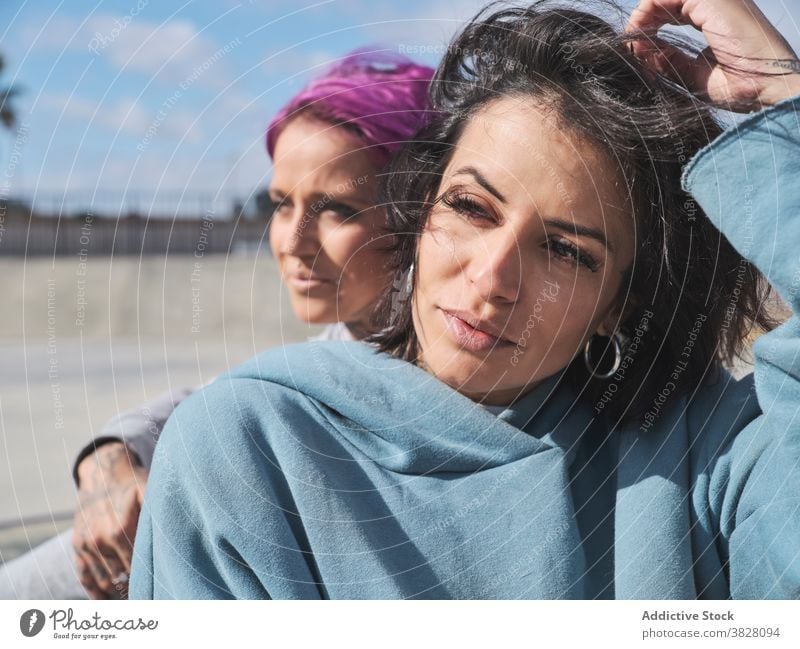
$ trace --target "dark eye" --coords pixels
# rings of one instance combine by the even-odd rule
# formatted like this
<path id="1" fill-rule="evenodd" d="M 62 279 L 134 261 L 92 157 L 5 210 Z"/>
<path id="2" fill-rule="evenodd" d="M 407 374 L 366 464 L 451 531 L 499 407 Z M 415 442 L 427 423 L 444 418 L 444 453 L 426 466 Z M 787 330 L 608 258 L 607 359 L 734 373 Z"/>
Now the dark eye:
<path id="1" fill-rule="evenodd" d="M 331 212 L 338 218 L 342 220 L 348 220 L 359 215 L 360 211 L 349 205 L 343 203 L 333 202 L 329 202 L 322 211 L 327 212 Z"/>
<path id="2" fill-rule="evenodd" d="M 551 239 L 548 243 L 548 247 L 552 251 L 560 258 L 572 264 L 578 263 L 587 268 L 592 272 L 596 272 L 597 268 L 597 262 L 589 255 L 580 251 L 574 244 L 562 239 Z"/>
<path id="3" fill-rule="evenodd" d="M 471 219 L 482 220 L 493 220 L 486 210 L 482 207 L 473 199 L 466 194 L 455 192 L 446 193 L 442 198 L 442 203 L 456 212 Z"/>
<path id="4" fill-rule="evenodd" d="M 291 203 L 286 199 L 278 199 L 272 198 L 273 204 L 273 214 L 283 214 L 292 207 Z"/>

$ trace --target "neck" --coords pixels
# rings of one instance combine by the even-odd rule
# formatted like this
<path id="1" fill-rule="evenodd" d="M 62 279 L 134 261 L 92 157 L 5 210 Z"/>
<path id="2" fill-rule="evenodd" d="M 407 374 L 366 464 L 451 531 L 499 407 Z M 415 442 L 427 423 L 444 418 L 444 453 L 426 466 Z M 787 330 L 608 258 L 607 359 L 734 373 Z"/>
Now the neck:
<path id="1" fill-rule="evenodd" d="M 510 406 L 540 385 L 542 380 L 532 382 L 520 387 L 496 390 L 484 393 L 475 393 L 458 390 L 473 401 L 482 405 L 495 406 Z"/>
<path id="2" fill-rule="evenodd" d="M 364 322 L 345 322 L 344 325 L 356 340 L 361 340 L 370 334 L 371 332 L 366 326 Z"/>
<path id="3" fill-rule="evenodd" d="M 455 390 L 475 402 L 482 405 L 499 406 L 509 407 L 528 394 L 545 381 L 547 379 L 540 379 L 518 387 L 495 390 L 487 392 L 471 392 L 451 386 Z M 434 371 L 426 364 L 422 358 L 417 358 L 415 364 L 433 376 L 438 378 Z M 558 382 L 560 382 L 564 375 L 565 368 L 560 371 L 561 375 Z"/>

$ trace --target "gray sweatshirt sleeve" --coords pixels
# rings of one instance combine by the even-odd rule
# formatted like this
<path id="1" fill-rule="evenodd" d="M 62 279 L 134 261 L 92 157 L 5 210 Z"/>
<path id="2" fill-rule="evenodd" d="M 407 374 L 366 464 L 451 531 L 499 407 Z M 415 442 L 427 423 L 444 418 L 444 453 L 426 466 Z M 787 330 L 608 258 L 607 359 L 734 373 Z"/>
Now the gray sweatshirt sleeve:
<path id="1" fill-rule="evenodd" d="M 198 388 L 185 388 L 180 390 L 168 391 L 137 407 L 118 414 L 105 425 L 98 436 L 80 451 L 73 465 L 73 476 L 76 485 L 80 487 L 77 469 L 80 462 L 102 445 L 111 442 L 123 442 L 137 457 L 145 468 L 149 470 L 157 441 L 167 420 L 179 403 Z"/>
<path id="2" fill-rule="evenodd" d="M 143 467 L 149 470 L 156 444 L 166 421 L 180 402 L 195 391 L 212 383 L 214 378 L 205 385 L 165 392 L 142 405 L 119 414 L 106 424 L 99 435 L 80 451 L 73 465 L 73 477 L 76 485 L 80 487 L 77 469 L 80 462 L 104 444 L 112 442 L 123 442 L 139 459 Z M 353 336 L 343 322 L 326 325 L 320 334 L 313 336 L 308 340 L 353 340 Z"/>

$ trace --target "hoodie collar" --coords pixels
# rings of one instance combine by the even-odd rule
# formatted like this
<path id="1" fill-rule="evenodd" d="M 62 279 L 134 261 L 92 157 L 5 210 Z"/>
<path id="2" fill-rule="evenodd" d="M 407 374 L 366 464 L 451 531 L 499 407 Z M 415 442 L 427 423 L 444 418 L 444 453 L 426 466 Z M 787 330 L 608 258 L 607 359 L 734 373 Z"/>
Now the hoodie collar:
<path id="1" fill-rule="evenodd" d="M 340 434 L 372 460 L 395 472 L 413 474 L 448 472 L 472 472 L 504 465 L 535 454 L 560 449 L 570 463 L 578 441 L 592 419 L 585 406 L 577 401 L 564 376 L 565 369 L 547 378 L 497 416 L 411 363 L 397 359 L 365 343 L 356 341 L 300 343 L 269 350 L 230 372 L 231 378 L 253 378 L 273 382 L 295 390 L 309 397 L 335 426 Z"/>

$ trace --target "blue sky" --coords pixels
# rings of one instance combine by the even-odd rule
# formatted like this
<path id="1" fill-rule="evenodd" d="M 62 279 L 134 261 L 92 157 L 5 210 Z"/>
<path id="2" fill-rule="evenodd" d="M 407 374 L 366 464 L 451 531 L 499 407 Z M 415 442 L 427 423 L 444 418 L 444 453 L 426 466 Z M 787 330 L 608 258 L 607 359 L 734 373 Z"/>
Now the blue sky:
<path id="1" fill-rule="evenodd" d="M 482 0 L 404 0 L 398 3 L 361 0 L 202 0 L 115 0 L 99 2 L 20 2 L 1 0 L 0 11 L 0 49 L 9 65 L 3 81 L 18 84 L 24 91 L 18 102 L 21 132 L 0 134 L 0 153 L 5 161 L 13 160 L 9 192 L 46 197 L 67 192 L 77 194 L 141 195 L 146 207 L 155 192 L 170 204 L 182 193 L 189 203 L 199 194 L 248 195 L 267 184 L 270 166 L 263 144 L 264 126 L 285 100 L 328 63 L 357 46 L 368 45 L 429 52 L 414 57 L 435 65 L 442 47 L 461 23 L 483 4 Z M 761 0 L 759 4 L 796 47 L 800 44 L 800 8 L 795 0 Z"/>

